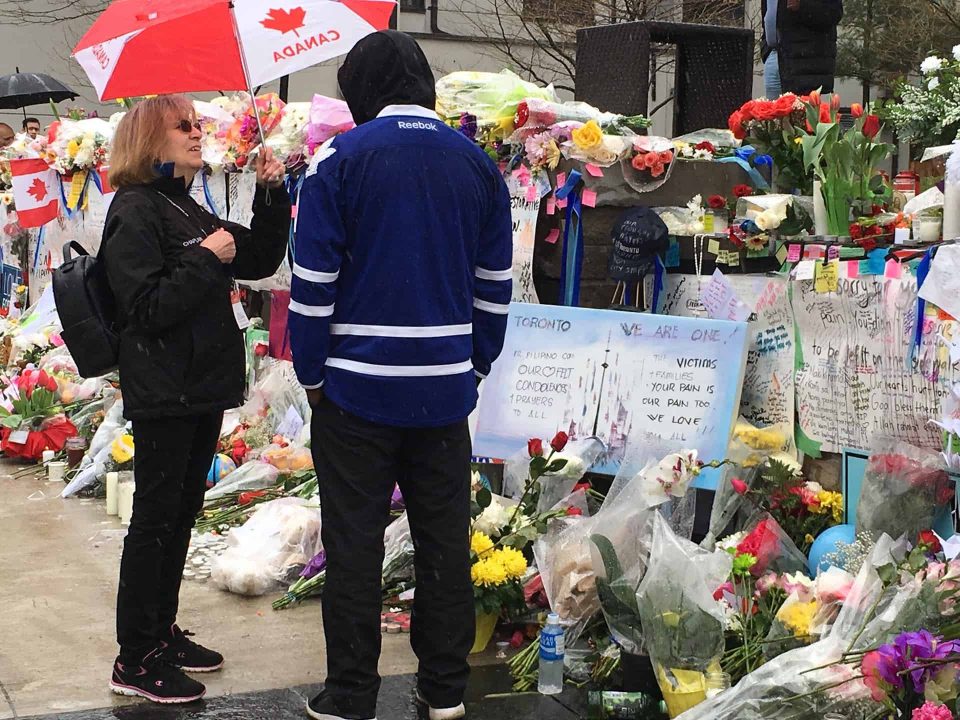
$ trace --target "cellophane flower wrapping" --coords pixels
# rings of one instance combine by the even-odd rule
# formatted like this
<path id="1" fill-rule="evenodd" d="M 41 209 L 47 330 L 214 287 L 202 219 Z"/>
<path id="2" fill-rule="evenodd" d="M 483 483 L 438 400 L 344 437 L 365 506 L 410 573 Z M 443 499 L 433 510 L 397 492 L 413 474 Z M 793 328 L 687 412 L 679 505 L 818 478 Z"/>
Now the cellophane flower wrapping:
<path id="1" fill-rule="evenodd" d="M 345 101 L 315 94 L 310 105 L 309 120 L 306 130 L 306 140 L 308 152 L 311 156 L 318 147 L 332 138 L 355 127 L 352 115 Z"/>
<path id="2" fill-rule="evenodd" d="M 233 493 L 271 488 L 277 485 L 280 473 L 277 467 L 267 462 L 257 460 L 245 463 L 231 472 L 205 492 L 205 504 Z"/>
<path id="3" fill-rule="evenodd" d="M 723 612 L 714 598 L 714 591 L 728 578 L 733 560 L 728 554 L 709 552 L 675 534 L 661 515 L 657 512 L 653 518 L 653 530 L 649 566 L 637 592 L 638 606 L 646 648 L 653 662 L 658 681 L 672 717 L 705 698 L 705 674 L 717 670 L 725 648 Z"/>
<path id="4" fill-rule="evenodd" d="M 386 528 L 384 539 L 385 552 L 382 571 L 382 578 L 384 586 L 414 579 L 414 547 L 407 513 L 405 512 Z"/>
<path id="5" fill-rule="evenodd" d="M 916 447 L 901 441 L 878 442 L 884 449 L 875 451 L 870 457 L 865 471 L 857 510 L 856 527 L 858 533 L 864 532 L 876 537 L 885 532 L 894 538 L 905 534 L 913 542 L 919 532 L 931 528 L 938 509 L 950 503 L 954 496 L 953 482 L 947 473 L 942 455 L 934 451 Z"/>
<path id="6" fill-rule="evenodd" d="M 211 582 L 219 588 L 239 595 L 256 596 L 264 594 L 282 582 L 293 579 L 322 548 L 320 508 L 314 503 L 300 498 L 286 497 L 263 503 L 242 526 L 232 531 L 228 537 L 228 547 L 211 565 Z"/>
<path id="7" fill-rule="evenodd" d="M 884 706 L 872 700 L 868 689 L 860 678 L 859 668 L 840 663 L 845 653 L 875 647 L 891 638 L 906 627 L 916 628 L 931 620 L 937 611 L 936 603 L 922 602 L 922 584 L 909 578 L 902 584 L 885 586 L 876 569 L 893 562 L 905 552 L 902 545 L 883 534 L 852 584 L 836 620 L 819 641 L 809 646 L 791 650 L 775 658 L 741 680 L 734 692 L 723 693 L 680 715 L 681 720 L 821 720 L 825 713 L 836 712 L 849 720 L 865 720 L 883 716 L 875 714 Z"/>
<path id="8" fill-rule="evenodd" d="M 808 560 L 773 517 L 766 512 L 756 516 L 747 528 L 747 535 L 737 544 L 737 552 L 750 554 L 757 558 L 757 562 L 751 569 L 751 573 L 758 577 L 767 572 L 773 572 L 778 574 L 791 573 L 805 573 Z"/>
<path id="9" fill-rule="evenodd" d="M 95 482 L 99 478 L 104 476 L 110 457 L 111 445 L 126 431 L 127 423 L 123 417 L 123 406 L 122 399 L 117 399 L 107 411 L 104 419 L 93 436 L 86 453 L 80 463 L 78 472 L 61 493 L 61 497 L 69 497 Z"/>
<path id="10" fill-rule="evenodd" d="M 613 113 L 603 112 L 588 103 L 575 101 L 559 102 L 535 97 L 523 98 L 517 110 L 514 135 L 510 138 L 510 142 L 522 142 L 531 135 L 551 127 L 559 122 L 572 122 L 583 124 L 593 120 L 602 127 L 612 124 L 622 116 Z"/>
<path id="11" fill-rule="evenodd" d="M 307 141 L 307 129 L 310 119 L 311 104 L 304 102 L 290 102 L 283 107 L 279 123 L 267 138 L 266 146 L 274 152 L 275 158 L 289 168 L 294 168 L 308 160 L 309 156 Z"/>
<path id="12" fill-rule="evenodd" d="M 604 450 L 603 442 L 594 436 L 569 442 L 563 451 L 553 453 L 552 460 L 563 459 L 567 461 L 564 468 L 554 473 L 547 473 L 540 478 L 541 487 L 538 502 L 538 512 L 546 512 L 553 508 L 564 498 L 570 495 L 574 488 Z M 526 464 L 529 468 L 529 457 Z"/>
<path id="13" fill-rule="evenodd" d="M 524 100 L 539 99 L 554 102 L 558 100 L 552 85 L 545 88 L 523 80 L 508 69 L 499 73 L 460 71 L 449 74 L 439 79 L 436 84 L 437 110 L 441 117 L 450 120 L 458 120 L 465 113 L 475 116 L 479 125 L 500 130 L 502 137 L 509 135 L 513 129 L 518 106 Z"/>
<path id="14" fill-rule="evenodd" d="M 654 136 L 641 136 L 633 138 L 624 138 L 632 142 L 620 159 L 620 164 L 624 179 L 630 187 L 639 193 L 643 193 L 653 191 L 666 183 L 672 173 L 675 162 L 673 142 L 666 138 Z M 637 157 L 643 158 L 656 155 L 658 159 L 657 164 L 643 167 L 633 159 Z"/>

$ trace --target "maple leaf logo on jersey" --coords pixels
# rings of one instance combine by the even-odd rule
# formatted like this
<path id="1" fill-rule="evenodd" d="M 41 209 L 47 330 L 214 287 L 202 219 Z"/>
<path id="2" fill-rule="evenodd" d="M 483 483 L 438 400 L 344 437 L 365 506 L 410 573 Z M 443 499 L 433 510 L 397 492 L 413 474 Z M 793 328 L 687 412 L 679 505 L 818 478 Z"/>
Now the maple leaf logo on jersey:
<path id="1" fill-rule="evenodd" d="M 26 192 L 34 198 L 39 203 L 44 200 L 48 193 L 46 184 L 39 178 L 35 178 Z"/>
<path id="2" fill-rule="evenodd" d="M 294 7 L 288 11 L 283 9 L 271 8 L 268 13 L 266 19 L 260 21 L 261 25 L 268 29 L 275 30 L 285 34 L 292 31 L 298 39 L 300 37 L 297 31 L 305 26 L 305 21 L 306 11 L 301 7 Z"/>

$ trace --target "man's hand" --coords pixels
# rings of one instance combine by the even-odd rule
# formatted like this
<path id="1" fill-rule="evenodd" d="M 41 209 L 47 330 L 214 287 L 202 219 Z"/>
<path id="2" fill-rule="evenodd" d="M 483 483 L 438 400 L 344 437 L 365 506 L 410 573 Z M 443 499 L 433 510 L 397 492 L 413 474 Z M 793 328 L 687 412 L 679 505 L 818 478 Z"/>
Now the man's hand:
<path id="1" fill-rule="evenodd" d="M 800 0 L 787 0 L 787 9 L 793 11 L 797 11 L 800 6 Z"/>
<path id="2" fill-rule="evenodd" d="M 212 233 L 201 243 L 201 247 L 205 248 L 213 252 L 222 264 L 228 264 L 232 262 L 236 255 L 236 248 L 234 239 L 231 233 L 223 229 L 219 229 Z"/>
<path id="3" fill-rule="evenodd" d="M 311 408 L 315 408 L 324 400 L 324 393 L 321 387 L 316 389 L 306 391 L 308 402 Z"/>
<path id="4" fill-rule="evenodd" d="M 268 148 L 262 148 L 256 159 L 255 165 L 257 181 L 258 185 L 265 187 L 278 187 L 282 184 L 285 173 L 285 169 L 284 165 L 275 159 L 272 149 Z"/>

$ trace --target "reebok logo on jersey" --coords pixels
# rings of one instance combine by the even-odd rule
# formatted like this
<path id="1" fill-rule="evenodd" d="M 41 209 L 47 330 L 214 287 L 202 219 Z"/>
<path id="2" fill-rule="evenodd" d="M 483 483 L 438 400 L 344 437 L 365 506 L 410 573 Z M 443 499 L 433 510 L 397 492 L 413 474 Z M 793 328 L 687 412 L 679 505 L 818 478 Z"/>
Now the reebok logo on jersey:
<path id="1" fill-rule="evenodd" d="M 402 120 L 397 123 L 399 129 L 406 130 L 422 130 L 439 131 L 436 125 L 429 122 L 415 121 L 411 122 Z"/>

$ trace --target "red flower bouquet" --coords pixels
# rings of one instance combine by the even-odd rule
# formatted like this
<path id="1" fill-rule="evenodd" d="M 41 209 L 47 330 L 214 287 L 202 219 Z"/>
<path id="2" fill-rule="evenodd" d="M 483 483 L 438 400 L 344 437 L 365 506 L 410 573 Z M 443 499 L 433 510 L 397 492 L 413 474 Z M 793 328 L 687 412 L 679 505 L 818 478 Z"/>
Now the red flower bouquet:
<path id="1" fill-rule="evenodd" d="M 802 147 L 795 140 L 802 135 L 805 122 L 804 100 L 791 93 L 787 93 L 776 99 L 770 100 L 761 99 L 748 101 L 730 115 L 727 125 L 736 138 L 754 147 L 758 153 L 770 155 L 779 171 L 781 184 L 784 190 L 800 189 L 801 194 L 808 195 L 812 193 L 812 179 L 804 164 Z"/>

